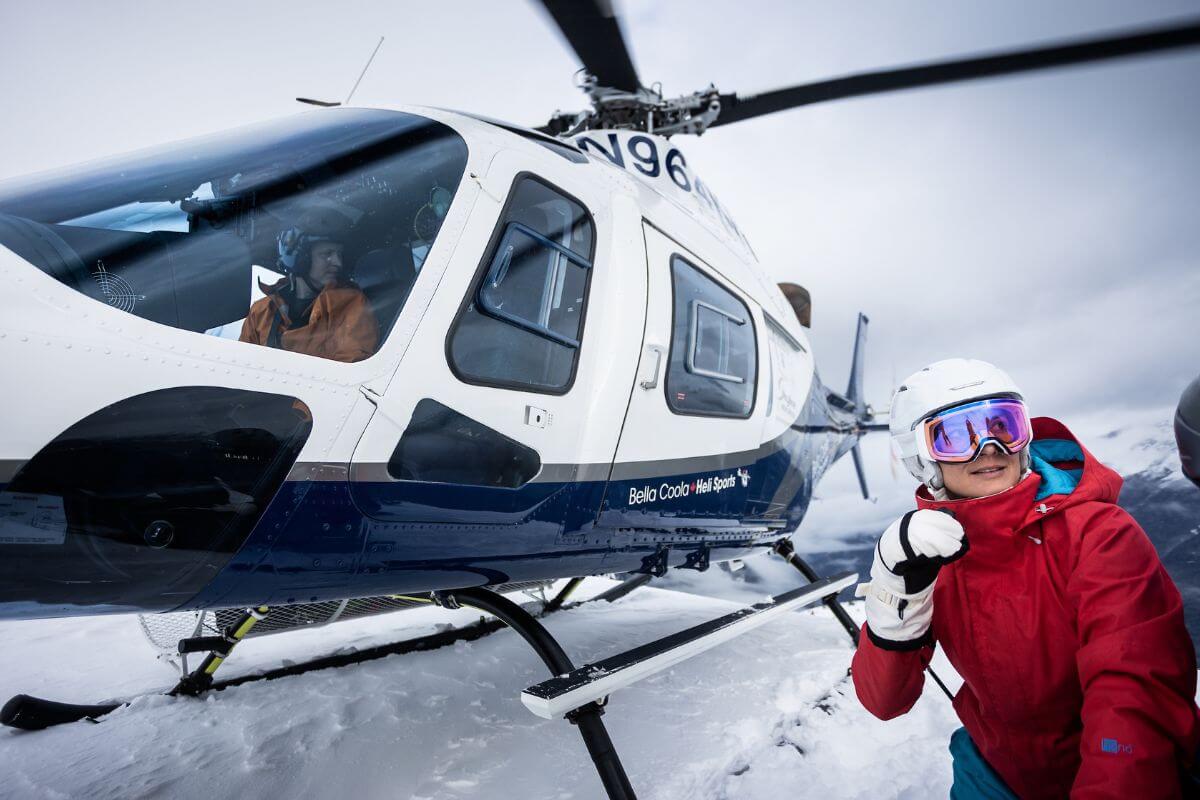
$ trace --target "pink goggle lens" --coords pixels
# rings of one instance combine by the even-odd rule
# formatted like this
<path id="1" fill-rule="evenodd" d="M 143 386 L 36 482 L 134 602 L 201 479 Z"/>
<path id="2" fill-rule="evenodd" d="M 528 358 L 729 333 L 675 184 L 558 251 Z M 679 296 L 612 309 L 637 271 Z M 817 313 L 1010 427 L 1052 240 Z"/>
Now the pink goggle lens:
<path id="1" fill-rule="evenodd" d="M 1016 399 L 1000 398 L 973 402 L 941 412 L 924 423 L 924 434 L 929 453 L 934 460 L 953 463 L 972 461 L 987 443 L 994 443 L 1010 454 L 1016 453 L 1028 445 L 1032 438 L 1031 427 L 1024 404 Z"/>

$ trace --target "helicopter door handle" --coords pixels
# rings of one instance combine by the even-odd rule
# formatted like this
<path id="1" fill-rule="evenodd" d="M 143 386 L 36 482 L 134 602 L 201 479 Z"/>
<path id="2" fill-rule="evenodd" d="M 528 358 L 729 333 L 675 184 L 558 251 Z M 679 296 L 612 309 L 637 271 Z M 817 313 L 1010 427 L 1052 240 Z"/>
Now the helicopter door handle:
<path id="1" fill-rule="evenodd" d="M 648 390 L 656 388 L 658 386 L 664 351 L 662 347 L 655 345 L 647 345 L 645 348 L 646 357 L 644 361 L 649 367 L 649 373 L 648 377 L 643 377 L 639 385 L 644 389 Z"/>

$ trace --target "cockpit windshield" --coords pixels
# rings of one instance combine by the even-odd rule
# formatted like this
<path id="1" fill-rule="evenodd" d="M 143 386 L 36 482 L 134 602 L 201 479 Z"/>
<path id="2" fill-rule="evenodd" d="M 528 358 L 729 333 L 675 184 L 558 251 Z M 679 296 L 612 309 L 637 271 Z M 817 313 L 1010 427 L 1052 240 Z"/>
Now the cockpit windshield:
<path id="1" fill-rule="evenodd" d="M 467 144 L 447 126 L 412 114 L 382 110 L 340 109 L 315 112 L 0 185 L 0 243 L 64 284 L 96 300 L 145 319 L 187 330 L 344 361 L 368 358 L 383 341 L 402 308 L 449 209 L 466 166 Z"/>

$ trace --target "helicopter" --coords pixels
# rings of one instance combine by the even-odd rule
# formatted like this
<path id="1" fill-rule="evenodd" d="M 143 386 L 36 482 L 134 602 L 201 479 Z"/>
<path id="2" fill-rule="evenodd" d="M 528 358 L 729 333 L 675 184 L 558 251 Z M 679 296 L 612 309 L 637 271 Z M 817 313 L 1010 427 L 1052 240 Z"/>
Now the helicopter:
<path id="1" fill-rule="evenodd" d="M 0 356 L 13 383 L 41 387 L 37 393 L 5 393 L 0 451 L 0 616 L 11 618 L 245 608 L 226 638 L 236 640 L 272 609 L 361 598 L 431 596 L 440 603 L 490 604 L 535 639 L 536 628 L 486 595 L 486 587 L 615 573 L 661 575 L 671 568 L 700 569 L 777 549 L 800 527 L 820 475 L 849 452 L 867 495 L 857 441 L 878 426 L 861 390 L 867 319 L 860 317 L 848 389 L 832 392 L 819 379 L 807 330 L 809 306 L 803 289 L 777 287 L 728 212 L 673 138 L 817 102 L 1153 52 L 1200 44 L 1200 23 L 845 77 L 749 97 L 710 88 L 669 99 L 640 80 L 608 3 L 546 0 L 543 4 L 585 69 L 590 108 L 527 127 L 439 108 L 325 108 L 277 121 L 14 181 L 0 186 L 0 273 L 12 290 L 0 297 Z M 285 235 L 317 212 L 344 218 L 344 274 L 365 296 L 379 333 L 365 357 L 344 360 L 242 341 L 247 315 L 277 280 Z M 595 707 L 615 687 L 596 672 L 529 699 L 551 717 Z M 819 602 L 855 579 L 840 576 L 743 616 L 758 622 L 796 602 Z M 660 667 L 682 652 L 665 644 L 655 654 L 625 662 L 629 673 Z M 696 634 L 713 643 L 737 620 Z M 582 729 L 598 718 L 575 714 Z"/>

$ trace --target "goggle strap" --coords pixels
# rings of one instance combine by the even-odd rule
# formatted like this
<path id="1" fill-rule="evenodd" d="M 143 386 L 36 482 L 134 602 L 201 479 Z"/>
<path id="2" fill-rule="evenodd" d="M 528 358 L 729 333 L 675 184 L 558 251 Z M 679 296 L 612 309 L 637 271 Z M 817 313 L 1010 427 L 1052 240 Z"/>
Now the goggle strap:
<path id="1" fill-rule="evenodd" d="M 919 455 L 917 443 L 917 431 L 911 431 L 911 432 L 899 435 L 893 438 L 899 452 L 900 458 L 911 458 Z"/>

